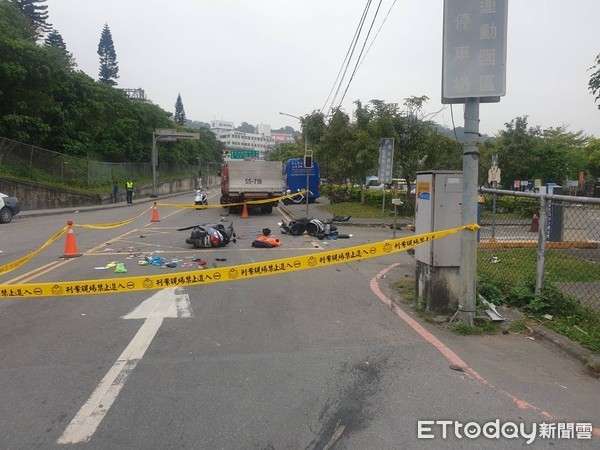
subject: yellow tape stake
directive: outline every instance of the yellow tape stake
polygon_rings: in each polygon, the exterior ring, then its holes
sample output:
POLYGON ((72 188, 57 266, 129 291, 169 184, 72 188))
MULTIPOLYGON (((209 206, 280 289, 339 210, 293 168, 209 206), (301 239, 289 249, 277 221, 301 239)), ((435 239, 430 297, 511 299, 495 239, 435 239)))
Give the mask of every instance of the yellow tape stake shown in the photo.
POLYGON ((249 279, 329 266, 382 256, 408 250, 429 241, 456 233, 462 230, 476 230, 478 225, 468 225, 456 228, 418 235, 407 238, 400 238, 324 252, 314 255, 306 255, 220 268, 197 270, 177 273, 170 275, 158 275, 92 280, 23 284, 0 286, 0 298, 89 295, 94 294, 111 294, 146 290, 163 289, 169 287, 202 285, 221 282, 249 279))

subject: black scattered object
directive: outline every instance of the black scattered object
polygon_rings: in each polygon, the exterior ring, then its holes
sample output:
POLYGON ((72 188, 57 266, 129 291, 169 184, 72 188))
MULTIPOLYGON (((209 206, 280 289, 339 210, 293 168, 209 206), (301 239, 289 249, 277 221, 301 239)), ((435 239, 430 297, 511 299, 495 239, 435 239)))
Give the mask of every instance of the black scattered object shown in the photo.
POLYGON ((190 226, 178 229, 178 231, 192 230, 190 238, 186 239, 186 243, 194 246, 194 248, 209 248, 226 246, 230 242, 236 242, 236 234, 233 228, 233 223, 226 227, 222 224, 207 224, 190 226))
POLYGON ((289 234, 293 236, 299 236, 306 232, 311 236, 321 239, 329 238, 334 239, 338 237, 337 228, 336 226, 332 224, 332 220, 327 220, 323 221, 316 219, 303 218, 296 221, 290 221, 289 223, 281 222, 280 225, 281 229, 284 234, 289 234))
POLYGON ((262 234, 265 236, 269 236, 271 234, 271 230, 269 228, 265 228, 262 230, 262 234))

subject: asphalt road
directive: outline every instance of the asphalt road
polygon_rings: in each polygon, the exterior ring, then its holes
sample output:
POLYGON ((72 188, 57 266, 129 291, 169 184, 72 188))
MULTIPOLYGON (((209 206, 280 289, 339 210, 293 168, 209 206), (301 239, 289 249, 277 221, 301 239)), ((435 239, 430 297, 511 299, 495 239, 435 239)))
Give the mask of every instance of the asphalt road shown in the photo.
MULTIPOLYGON (((414 270, 414 260, 408 253, 280 275, 166 291, 144 291, 121 294, 1 300, 0 309, 0 449, 55 448, 124 449, 305 449, 510 448, 527 446, 524 439, 458 438, 452 429, 443 440, 441 424, 420 431, 435 438, 419 439, 418 421, 509 422, 530 426, 548 419, 551 411, 554 422, 575 421, 600 423, 597 380, 580 377, 567 395, 562 387, 553 392, 537 378, 545 375, 547 382, 557 375, 521 372, 517 378, 497 373, 489 356, 498 350, 479 341, 466 341, 426 324, 420 324, 462 355, 470 366, 457 370, 440 347, 381 301, 390 292, 388 283, 414 270)), ((203 269, 181 266, 201 258, 211 267, 251 263, 390 239, 393 231, 383 228, 339 228, 352 238, 323 241, 280 234, 277 222, 285 217, 277 208, 271 215, 251 213, 248 219, 230 215, 239 239, 222 249, 193 249, 184 242, 189 232, 176 231, 178 227, 221 220, 222 209, 197 210, 160 207, 160 222, 150 222, 149 203, 111 209, 21 219, 0 227, 0 266, 38 248, 70 219, 79 225, 122 221, 147 211, 129 225, 103 230, 74 227, 80 258, 61 260, 65 242, 61 239, 20 268, 0 277, 1 289, 15 283, 98 279, 203 269), (253 249, 250 242, 267 226, 283 243, 275 249, 253 249), (137 265, 141 254, 156 254, 181 261, 176 269, 137 265), (128 274, 96 269, 112 261, 125 262, 128 274)), ((537 438, 530 447, 595 448, 597 441, 537 438)), ((532 356, 506 350, 502 357, 511 368, 518 359, 532 356)), ((193 193, 164 203, 191 203, 193 193)), ((209 193, 209 203, 218 203, 217 191, 209 193)))

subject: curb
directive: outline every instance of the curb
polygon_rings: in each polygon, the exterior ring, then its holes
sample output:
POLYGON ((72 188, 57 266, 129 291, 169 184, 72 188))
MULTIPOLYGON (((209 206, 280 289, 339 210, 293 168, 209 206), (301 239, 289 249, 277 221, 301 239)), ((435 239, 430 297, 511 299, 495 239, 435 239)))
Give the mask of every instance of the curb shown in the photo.
MULTIPOLYGON (((60 214, 77 214, 82 212, 103 210, 126 207, 130 206, 124 201, 117 203, 112 203, 63 208, 37 210, 21 211, 18 215, 14 216, 13 220, 39 217, 60 214)), ((135 204, 151 203, 159 201, 159 198, 163 199, 177 196, 192 191, 185 191, 183 192, 166 194, 156 198, 150 197, 141 198, 136 200, 135 204)))
POLYGON ((535 326, 533 329, 533 333, 535 337, 548 342, 554 345, 563 351, 568 355, 584 363, 590 374, 597 377, 600 377, 600 356, 578 344, 578 343, 547 328, 542 326, 535 326))

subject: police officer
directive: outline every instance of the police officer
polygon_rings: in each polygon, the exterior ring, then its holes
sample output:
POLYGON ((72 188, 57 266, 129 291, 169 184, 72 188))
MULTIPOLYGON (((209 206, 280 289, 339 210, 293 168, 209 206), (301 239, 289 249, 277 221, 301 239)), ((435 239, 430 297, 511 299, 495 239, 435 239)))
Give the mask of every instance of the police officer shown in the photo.
POLYGON ((127 202, 128 204, 132 204, 133 188, 133 183, 131 179, 132 178, 129 178, 126 183, 126 196, 127 202))

